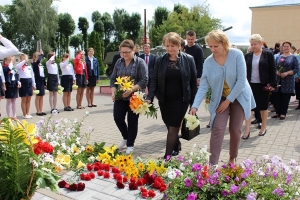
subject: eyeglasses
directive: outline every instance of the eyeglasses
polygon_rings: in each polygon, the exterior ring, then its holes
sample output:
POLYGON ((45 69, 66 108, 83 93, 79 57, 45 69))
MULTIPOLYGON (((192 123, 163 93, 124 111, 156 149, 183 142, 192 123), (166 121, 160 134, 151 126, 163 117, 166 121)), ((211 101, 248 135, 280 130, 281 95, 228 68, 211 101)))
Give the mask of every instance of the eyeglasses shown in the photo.
POLYGON ((121 54, 129 54, 133 51, 125 51, 123 52, 118 52, 121 54))

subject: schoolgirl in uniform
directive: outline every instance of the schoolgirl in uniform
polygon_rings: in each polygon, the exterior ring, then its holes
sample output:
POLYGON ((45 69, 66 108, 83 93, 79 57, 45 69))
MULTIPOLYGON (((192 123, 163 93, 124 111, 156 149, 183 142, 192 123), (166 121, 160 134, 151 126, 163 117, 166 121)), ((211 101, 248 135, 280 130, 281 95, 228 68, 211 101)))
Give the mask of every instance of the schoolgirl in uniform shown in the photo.
POLYGON ((76 82, 73 65, 69 62, 69 54, 65 53, 62 58, 62 63, 61 61, 60 66, 62 73, 61 81, 61 85, 64 89, 63 92, 63 96, 62 98, 64 106, 64 111, 73 111, 75 110, 70 107, 71 98, 72 86, 74 84, 76 84, 76 82))
POLYGON ((80 50, 78 52, 77 50, 76 56, 74 60, 74 68, 76 75, 76 83, 78 86, 76 97, 77 107, 77 109, 84 109, 83 105, 82 107, 83 94, 88 82, 88 74, 87 65, 86 67, 84 52, 80 50))
POLYGON ((49 101, 51 109, 51 113, 57 112, 58 113, 59 113, 56 107, 57 105, 57 101, 58 85, 60 85, 59 73, 57 64, 55 62, 55 53, 53 52, 48 54, 48 60, 46 63, 47 68, 48 72, 47 87, 47 88, 49 91, 49 101))
MULTIPOLYGON (((1 64, 0 62, 0 102, 1 100, 5 95, 6 86, 5 83, 5 79, 3 71, 3 67, 2 69, 1 64)), ((0 112, 0 116, 1 118, 1 114, 0 112)))
POLYGON ((22 54, 20 57, 20 63, 17 64, 16 67, 18 71, 21 84, 21 88, 19 90, 19 95, 21 98, 21 107, 23 114, 23 118, 25 119, 29 119, 33 117, 29 114, 31 97, 33 94, 33 90, 37 89, 36 88, 35 80, 33 70, 31 66, 26 64, 28 63, 28 57, 26 54, 22 54))
POLYGON ((35 78, 36 86, 37 90, 39 90, 39 92, 36 96, 35 100, 36 112, 37 110, 36 115, 41 116, 46 115, 46 113, 42 111, 43 109, 43 98, 45 94, 45 81, 44 66, 42 66, 41 61, 44 57, 44 55, 42 50, 41 48, 40 52, 35 52, 33 55, 33 59, 32 66, 35 78))
POLYGON ((13 121, 14 120, 16 120, 16 100, 18 97, 18 88, 22 87, 21 86, 21 84, 18 80, 18 75, 15 68, 13 67, 13 63, 14 57, 15 56, 11 57, 4 58, 3 65, 3 70, 5 79, 6 91, 5 89, 6 107, 7 117, 12 117, 13 121), (12 111, 12 116, 11 115, 11 109, 12 111))

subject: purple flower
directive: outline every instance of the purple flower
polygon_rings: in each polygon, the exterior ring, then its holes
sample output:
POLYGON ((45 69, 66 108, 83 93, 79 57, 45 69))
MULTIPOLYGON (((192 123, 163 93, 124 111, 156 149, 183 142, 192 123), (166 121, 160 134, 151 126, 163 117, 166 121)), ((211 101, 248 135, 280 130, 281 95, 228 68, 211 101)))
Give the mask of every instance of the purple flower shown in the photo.
POLYGON ((184 166, 186 166, 190 164, 190 162, 189 161, 185 161, 184 164, 184 166))
POLYGON ((192 182, 189 178, 185 178, 184 182, 187 187, 191 187, 192 186, 192 182))
POLYGON ((152 174, 152 178, 155 178, 156 176, 156 170, 154 170, 152 174))
POLYGON ((274 179, 276 179, 277 178, 278 172, 276 171, 274 171, 273 174, 274 179))
POLYGON ((246 187, 247 184, 244 180, 241 184, 241 187, 246 187))
POLYGON ((291 175, 290 173, 287 177, 286 182, 286 184, 289 184, 291 180, 291 175))
POLYGON ((202 180, 198 180, 197 185, 198 188, 200 188, 204 185, 204 181, 201 179, 202 180))
POLYGON ((219 173, 214 173, 212 177, 215 179, 218 179, 219 177, 219 173))
POLYGON ((230 181, 230 177, 229 176, 225 176, 225 180, 229 182, 230 181))
POLYGON ((202 167, 201 164, 193 164, 192 169, 193 173, 195 171, 200 171, 202 167))
POLYGON ((249 159, 247 159, 243 161, 243 165, 244 164, 246 168, 250 168, 253 164, 253 162, 249 159))
POLYGON ((198 197, 197 196, 196 194, 192 192, 193 193, 188 194, 187 200, 194 200, 198 197))
POLYGON ((227 167, 227 165, 223 164, 221 167, 224 169, 228 168, 227 167))
POLYGON ((235 181, 239 182, 239 178, 237 177, 236 176, 235 181))
POLYGON ((178 156, 178 160, 181 162, 183 162, 183 157, 182 156, 178 156))
POLYGON ((165 159, 167 161, 169 161, 171 157, 171 155, 167 155, 165 159))
POLYGON ((223 196, 228 196, 229 194, 230 193, 226 190, 224 190, 221 192, 223 196))
POLYGON ((246 179, 248 177, 248 173, 246 172, 245 172, 241 174, 241 178, 246 179))
POLYGON ((237 193, 239 191, 239 187, 234 184, 232 184, 230 190, 233 194, 237 193))
POLYGON ((272 193, 273 194, 280 196, 284 196, 284 190, 280 188, 275 189, 272 193))
POLYGON ((247 196, 247 200, 256 200, 256 198, 257 194, 253 192, 249 193, 247 196))

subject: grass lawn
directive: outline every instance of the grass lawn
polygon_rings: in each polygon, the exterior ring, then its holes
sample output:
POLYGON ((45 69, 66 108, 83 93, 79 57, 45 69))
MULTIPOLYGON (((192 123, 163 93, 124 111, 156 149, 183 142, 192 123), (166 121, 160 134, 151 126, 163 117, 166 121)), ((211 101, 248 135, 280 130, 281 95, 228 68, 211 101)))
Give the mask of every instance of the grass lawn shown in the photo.
POLYGON ((109 86, 110 84, 110 80, 109 79, 107 80, 100 79, 100 82, 96 85, 99 86, 109 86))

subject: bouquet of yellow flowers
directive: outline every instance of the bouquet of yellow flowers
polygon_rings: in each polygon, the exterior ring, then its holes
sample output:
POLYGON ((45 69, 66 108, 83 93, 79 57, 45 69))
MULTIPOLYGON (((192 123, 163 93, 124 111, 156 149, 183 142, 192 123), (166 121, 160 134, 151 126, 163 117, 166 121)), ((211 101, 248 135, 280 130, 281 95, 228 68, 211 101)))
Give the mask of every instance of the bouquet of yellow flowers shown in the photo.
POLYGON ((148 118, 149 116, 154 118, 157 119, 157 109, 153 104, 149 104, 149 103, 145 101, 145 93, 138 91, 131 96, 130 101, 130 107, 133 112, 137 114, 146 115, 148 118))
POLYGON ((118 100, 122 99, 122 94, 127 90, 132 90, 132 88, 134 84, 134 80, 130 80, 132 79, 128 76, 123 76, 125 77, 118 77, 117 76, 116 81, 114 84, 120 85, 118 86, 120 87, 116 90, 115 95, 115 99, 118 100))

